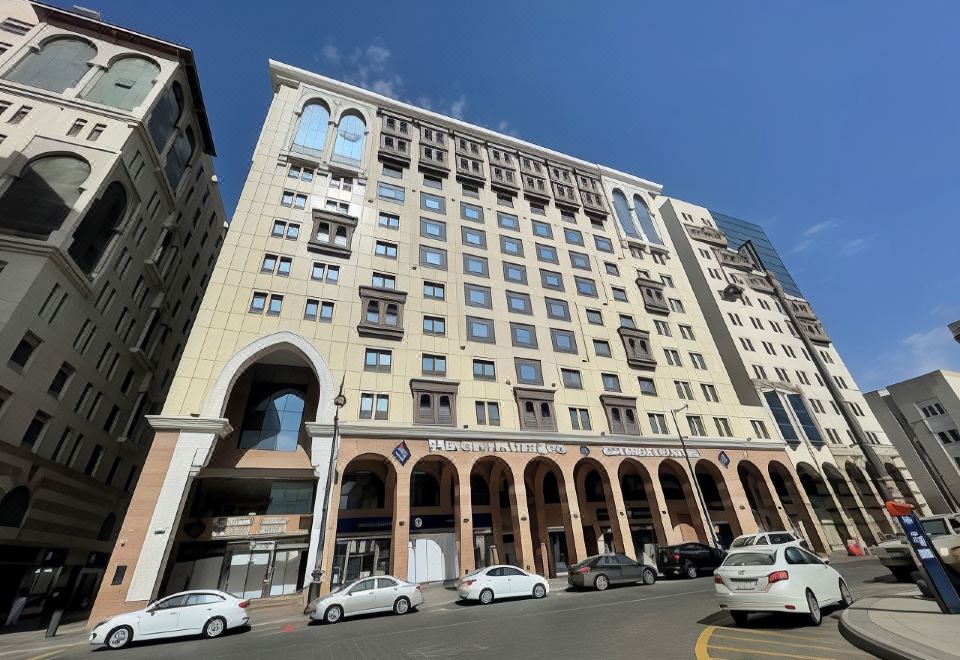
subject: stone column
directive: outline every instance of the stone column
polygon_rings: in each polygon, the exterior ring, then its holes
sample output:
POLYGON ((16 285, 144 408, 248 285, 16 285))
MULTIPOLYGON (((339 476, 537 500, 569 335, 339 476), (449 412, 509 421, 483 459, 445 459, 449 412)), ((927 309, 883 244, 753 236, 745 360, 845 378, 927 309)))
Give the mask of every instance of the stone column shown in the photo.
POLYGON ((472 509, 472 494, 470 480, 470 468, 467 466, 465 476, 462 468, 457 468, 458 483, 455 491, 456 495, 454 505, 454 525, 457 530, 459 567, 459 577, 475 569, 475 558, 472 509))
POLYGON ((660 517, 661 522, 667 545, 674 545, 682 542, 683 540, 679 530, 675 528, 670 518, 669 509, 669 505, 663 492, 659 477, 659 462, 650 470, 651 476, 651 484, 658 507, 656 511, 651 510, 651 516, 655 515, 660 517))
POLYGON ((792 530, 792 524, 787 513, 784 508, 779 496, 769 475, 769 469, 760 470, 764 480, 765 487, 770 498, 770 503, 774 508, 783 526, 782 529, 788 531, 792 530))
MULTIPOLYGON (((627 511, 619 484, 614 485, 608 479, 604 479, 605 500, 607 500, 610 522, 617 550, 632 558, 637 558, 627 515, 627 511)), ((600 478, 604 478, 603 473, 600 478)))
POLYGON ((396 473, 396 482, 393 505, 393 528, 391 554, 391 574, 406 581, 408 573, 409 549, 410 501, 411 476, 409 468, 398 466, 396 473))
POLYGON ((731 471, 724 472, 723 481, 731 502, 736 517, 743 534, 752 534, 758 532, 758 527, 756 521, 749 508, 747 497, 742 484, 735 470, 731 471))
POLYGON ((588 555, 586 550, 578 498, 572 470, 561 470, 561 478, 563 485, 567 511, 564 522, 567 541, 569 546, 572 540, 572 547, 568 547, 568 553, 573 554, 569 559, 569 565, 585 560, 588 555))
POLYGON ((325 425, 306 423, 306 429, 311 438, 310 455, 316 481, 316 492, 307 558, 303 587, 307 587, 312 581, 311 571, 320 568, 321 548, 335 540, 325 536, 323 527, 325 510, 327 519, 331 516, 328 486, 332 486, 332 472, 339 448, 338 444, 339 440, 334 438, 330 429, 325 425))
POLYGON ((523 483, 523 475, 521 470, 518 486, 516 477, 514 478, 511 491, 513 503, 514 547, 518 558, 517 563, 526 570, 531 572, 535 572, 535 562, 529 521, 528 502, 526 496, 526 490, 523 483))

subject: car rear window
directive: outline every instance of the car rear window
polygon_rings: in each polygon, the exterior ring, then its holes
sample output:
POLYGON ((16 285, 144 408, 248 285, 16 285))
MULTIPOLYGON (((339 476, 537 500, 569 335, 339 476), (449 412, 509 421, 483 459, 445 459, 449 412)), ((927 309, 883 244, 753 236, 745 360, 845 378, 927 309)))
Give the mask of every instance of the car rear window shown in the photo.
POLYGON ((932 519, 934 520, 921 521, 921 526, 928 535, 932 536, 949 534, 945 520, 941 519, 932 519))
POLYGON ((755 536, 748 536, 735 539, 731 545, 731 547, 743 547, 752 545, 756 538, 755 536))
POLYGON ((728 555, 721 566, 759 566, 772 565, 775 560, 775 554, 771 553, 755 552, 739 552, 728 555))

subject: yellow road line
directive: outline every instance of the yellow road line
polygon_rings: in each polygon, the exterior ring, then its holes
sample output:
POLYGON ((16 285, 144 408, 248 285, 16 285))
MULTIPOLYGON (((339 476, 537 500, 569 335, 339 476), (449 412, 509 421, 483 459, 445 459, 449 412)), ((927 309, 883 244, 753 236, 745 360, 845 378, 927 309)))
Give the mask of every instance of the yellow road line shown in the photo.
POLYGON ((714 649, 762 655, 805 660, 833 660, 822 656, 797 655, 778 652, 770 652, 753 649, 736 647, 731 647, 711 645, 714 649))
POLYGON ((717 630, 735 632, 739 634, 748 634, 760 636, 772 636, 782 638, 795 639, 796 635, 794 634, 748 628, 735 628, 724 626, 719 626, 717 630))
POLYGON ((791 642, 780 639, 765 639, 759 636, 741 636, 733 635, 726 633, 719 639, 726 640, 731 640, 735 639, 741 641, 746 641, 764 644, 778 644, 792 646, 794 645, 814 649, 843 652, 844 649, 834 647, 817 645, 802 641, 791 642))
POLYGON ((43 654, 31 657, 29 660, 42 660, 64 652, 67 648, 61 648, 61 649, 53 651, 43 654))
POLYGON ((709 641, 713 633, 717 630, 717 626, 707 626, 698 637, 695 647, 695 655, 698 660, 711 660, 708 650, 709 641))

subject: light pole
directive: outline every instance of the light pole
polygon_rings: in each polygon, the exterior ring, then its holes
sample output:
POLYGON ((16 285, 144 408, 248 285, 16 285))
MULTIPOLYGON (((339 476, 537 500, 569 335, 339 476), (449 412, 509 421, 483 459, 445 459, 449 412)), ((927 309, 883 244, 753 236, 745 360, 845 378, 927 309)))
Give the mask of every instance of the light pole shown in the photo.
POLYGON ((701 508, 702 508, 709 530, 710 538, 714 546, 718 549, 720 548, 713 522, 706 504, 701 490, 691 461, 686 446, 685 441, 676 418, 676 414, 688 408, 688 403, 681 407, 670 411, 678 436, 681 446, 701 508))

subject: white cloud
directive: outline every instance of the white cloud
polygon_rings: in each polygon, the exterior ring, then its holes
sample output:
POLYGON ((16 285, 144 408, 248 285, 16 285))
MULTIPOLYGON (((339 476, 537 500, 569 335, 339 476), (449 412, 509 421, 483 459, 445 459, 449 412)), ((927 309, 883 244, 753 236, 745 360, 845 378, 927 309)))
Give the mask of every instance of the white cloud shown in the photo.
POLYGON ((813 245, 814 241, 813 239, 806 239, 801 241, 795 245, 791 252, 794 253, 799 253, 804 251, 812 245, 813 245))
POLYGON ((467 100, 465 95, 461 93, 460 97, 453 102, 450 107, 450 115, 457 119, 464 119, 464 112, 467 104, 467 100))
POLYGON ((867 248, 869 243, 878 235, 874 234, 869 236, 855 239, 846 242, 840 249, 840 253, 845 256, 852 256, 861 252, 867 248))
POLYGON ((803 232, 803 236, 812 236, 816 234, 824 232, 837 226, 837 223, 831 220, 827 220, 813 225, 809 227, 803 232))
POLYGON ((329 43, 322 46, 321 53, 322 57, 330 64, 335 66, 339 66, 341 62, 341 56, 339 50, 335 45, 329 43))
POLYGON ((887 386, 894 383, 940 369, 960 369, 960 348, 945 324, 925 331, 915 332, 901 339, 896 345, 894 349, 880 355, 872 361, 873 366, 861 374, 862 384, 865 391, 887 386))

